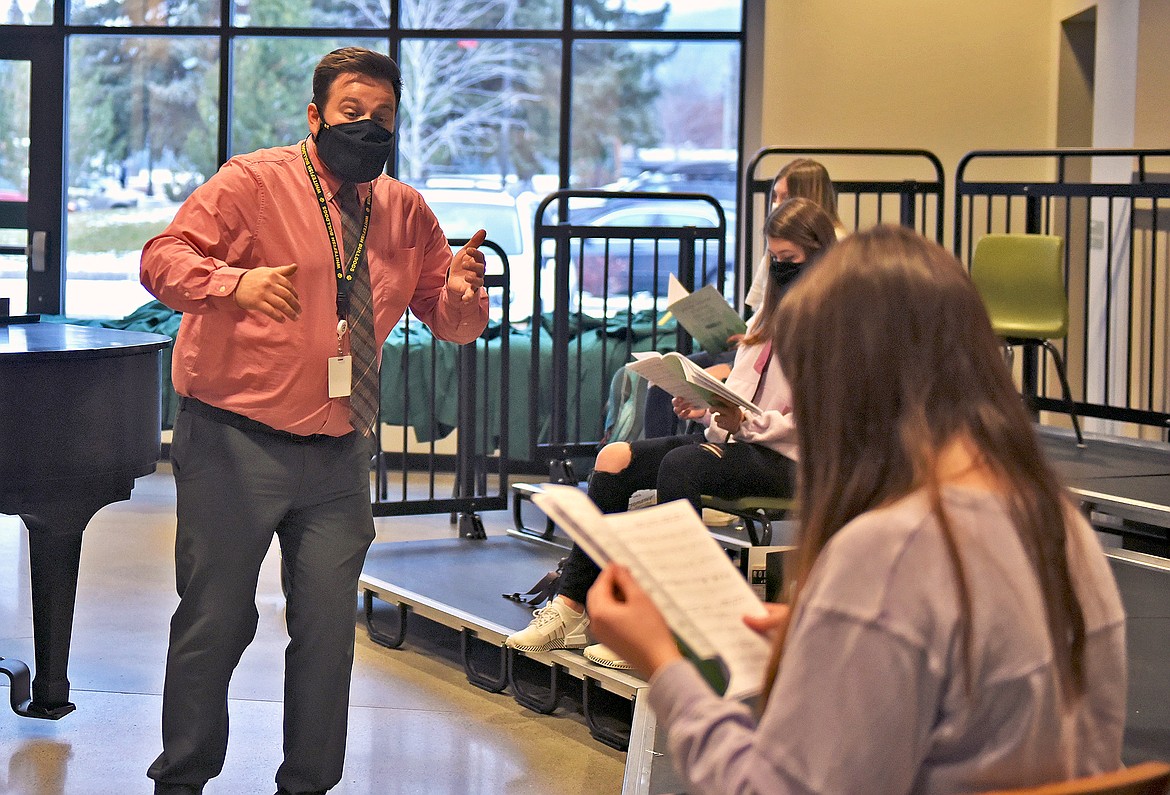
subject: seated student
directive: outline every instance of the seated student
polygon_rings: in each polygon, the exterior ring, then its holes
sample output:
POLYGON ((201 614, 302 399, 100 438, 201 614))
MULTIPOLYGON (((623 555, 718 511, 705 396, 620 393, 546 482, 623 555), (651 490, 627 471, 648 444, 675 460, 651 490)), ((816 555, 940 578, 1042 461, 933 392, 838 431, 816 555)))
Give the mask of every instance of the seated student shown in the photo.
MULTIPOLYGON (((809 262, 836 241, 829 217, 810 200, 792 199, 772 212, 765 223, 766 240, 773 259, 764 305, 756 316, 738 353, 727 386, 765 410, 761 416, 745 416, 738 407, 725 406, 713 415, 674 399, 679 416, 709 424, 705 436, 685 435, 607 444, 598 454, 587 491, 603 513, 627 511, 631 496, 638 490, 657 488, 659 502, 688 498, 698 511, 703 493, 732 498, 751 495, 792 496, 794 485, 795 437, 789 411, 791 400, 789 386, 770 350, 775 333, 775 311, 781 296, 809 262)), ((506 644, 523 652, 587 646, 588 617, 584 613, 584 600, 600 569, 574 544, 563 567, 558 596, 535 614, 530 626, 508 637, 506 644)), ((628 667, 603 649, 591 647, 585 653, 596 662, 613 667, 628 667)))
MULTIPOLYGON (((846 231, 838 215, 835 189, 828 172, 820 162, 806 158, 798 158, 791 161, 779 170, 774 179, 769 197, 768 213, 790 198, 803 198, 815 202, 827 213, 833 225, 837 239, 844 238, 846 231)), ((671 396, 659 387, 649 386, 644 411, 643 436, 647 438, 671 435, 675 432, 676 420, 671 409, 671 396)), ((702 350, 693 354, 689 358, 717 378, 724 379, 728 376, 738 340, 732 338, 730 351, 715 355, 702 350)), ((754 310, 759 311, 764 303, 764 292, 770 261, 770 253, 765 251, 755 269, 745 303, 754 310)))
POLYGON ((1117 587, 1097 539, 1046 464, 978 295, 961 265, 947 251, 904 228, 880 227, 842 240, 785 298, 779 312, 776 350, 792 385, 799 446, 801 523, 792 609, 774 604, 767 620, 744 619, 755 629, 775 631, 776 645, 759 714, 716 696, 679 652, 664 619, 624 568, 607 566, 588 596, 594 633, 650 680, 650 703, 668 738, 673 760, 693 793, 982 792, 1105 772, 1119 768, 1126 699, 1125 619, 1117 587))
MULTIPOLYGON (((770 194, 770 209, 791 198, 798 197, 814 201, 830 216, 838 240, 844 238, 847 232, 839 216, 835 188, 826 167, 818 161, 807 158, 796 158, 781 168, 774 178, 770 194)), ((749 290, 745 297, 745 305, 758 311, 763 301, 768 263, 767 251, 757 264, 749 290)))

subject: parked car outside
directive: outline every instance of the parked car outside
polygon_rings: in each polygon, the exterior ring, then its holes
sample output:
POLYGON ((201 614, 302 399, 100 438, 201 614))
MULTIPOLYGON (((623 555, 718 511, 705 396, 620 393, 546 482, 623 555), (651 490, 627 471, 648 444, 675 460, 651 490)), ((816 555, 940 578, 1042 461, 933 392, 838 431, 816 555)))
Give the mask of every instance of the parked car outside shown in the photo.
POLYGON ((138 207, 145 198, 145 194, 138 190, 123 187, 119 181, 111 178, 105 178, 94 181, 85 187, 72 187, 68 189, 69 210, 74 211, 93 209, 125 209, 138 207))
POLYGON ((734 161, 682 161, 664 164, 659 167, 645 170, 632 177, 625 178, 605 188, 614 190, 678 193, 699 193, 713 196, 729 212, 734 212, 738 188, 736 165, 734 161))
POLYGON ((0 201, 23 202, 27 202, 27 196, 24 191, 19 188, 14 184, 5 180, 0 180, 0 201))
MULTIPOLYGON (((507 192, 469 188, 423 188, 419 191, 436 216, 449 239, 468 239, 480 228, 487 230, 487 239, 500 247, 508 259, 510 280, 509 321, 514 323, 530 317, 533 307, 535 262, 533 236, 532 209, 525 200, 514 197, 507 192)), ((487 274, 503 273, 502 260, 490 249, 484 248, 487 274)), ((542 280, 545 308, 551 308, 552 286, 551 270, 542 280)), ((492 318, 501 318, 502 295, 496 290, 490 297, 492 318)))
MULTIPOLYGON (((663 306, 670 274, 679 275, 680 245, 678 239, 648 239, 611 238, 598 237, 586 237, 572 243, 571 257, 580 257, 581 301, 586 308, 595 307, 606 297, 605 314, 612 314, 614 304, 636 311, 654 306, 656 296, 659 306, 663 306)), ((694 227, 706 229, 717 228, 719 219, 715 207, 706 202, 695 200, 664 200, 632 200, 616 199, 596 208, 570 209, 570 219, 573 225, 639 228, 669 228, 694 227)), ((718 240, 696 241, 696 286, 717 283, 719 268, 731 273, 734 254, 734 216, 726 216, 726 228, 724 259, 721 263, 718 257, 718 240)))

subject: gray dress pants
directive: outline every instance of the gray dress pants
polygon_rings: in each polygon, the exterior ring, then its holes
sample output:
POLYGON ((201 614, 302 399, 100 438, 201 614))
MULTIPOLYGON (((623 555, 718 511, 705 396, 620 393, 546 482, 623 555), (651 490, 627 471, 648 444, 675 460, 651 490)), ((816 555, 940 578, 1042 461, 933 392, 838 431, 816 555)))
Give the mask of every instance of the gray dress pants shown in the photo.
POLYGON ((180 602, 172 619, 163 698, 163 751, 147 771, 159 792, 197 792, 222 769, 228 740, 228 690, 231 674, 256 632, 258 617, 255 601, 259 568, 276 534, 287 579, 286 625, 290 639, 284 659, 284 760, 275 777, 279 790, 291 793, 322 792, 340 782, 345 749, 349 690, 354 647, 357 580, 374 533, 369 484, 370 442, 354 432, 344 437, 314 437, 301 441, 232 426, 183 410, 176 417, 171 452, 177 491, 176 577, 180 602))

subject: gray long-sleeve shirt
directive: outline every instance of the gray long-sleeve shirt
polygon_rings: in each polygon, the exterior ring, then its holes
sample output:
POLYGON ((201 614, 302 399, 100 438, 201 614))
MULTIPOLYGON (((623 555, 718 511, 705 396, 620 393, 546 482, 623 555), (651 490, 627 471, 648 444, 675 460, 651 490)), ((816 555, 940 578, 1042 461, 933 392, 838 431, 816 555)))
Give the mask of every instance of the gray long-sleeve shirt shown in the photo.
POLYGON ((1085 694, 1073 704, 1062 698, 1037 582, 1000 498, 987 492, 948 486, 943 502, 960 547, 972 601, 972 688, 968 691, 959 624, 959 606, 953 571, 939 527, 921 493, 857 518, 834 536, 819 559, 795 616, 778 680, 759 726, 744 706, 715 697, 688 663, 678 662, 658 672, 651 683, 650 704, 668 731, 673 761, 698 793, 957 793, 1029 785, 1118 768, 1125 715, 1126 673, 1123 607, 1111 571, 1091 527, 1079 516, 1068 538, 1070 566, 1086 622, 1085 694))

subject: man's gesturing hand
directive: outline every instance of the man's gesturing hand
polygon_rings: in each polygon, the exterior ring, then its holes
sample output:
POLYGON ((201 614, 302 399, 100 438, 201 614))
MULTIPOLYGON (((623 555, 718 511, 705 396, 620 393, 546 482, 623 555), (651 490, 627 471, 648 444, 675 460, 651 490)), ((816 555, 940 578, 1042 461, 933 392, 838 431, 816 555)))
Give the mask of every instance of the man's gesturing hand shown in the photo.
POLYGON ((455 294, 459 295, 463 301, 471 301, 482 286, 485 267, 485 256, 478 248, 487 237, 486 230, 480 229, 472 237, 467 244, 454 255, 447 282, 447 288, 455 294))
POLYGON ((298 294, 290 278, 299 267, 294 263, 289 265, 277 267, 260 266, 247 271, 239 280, 234 295, 237 305, 246 310, 258 311, 279 322, 297 319, 301 311, 298 294))

